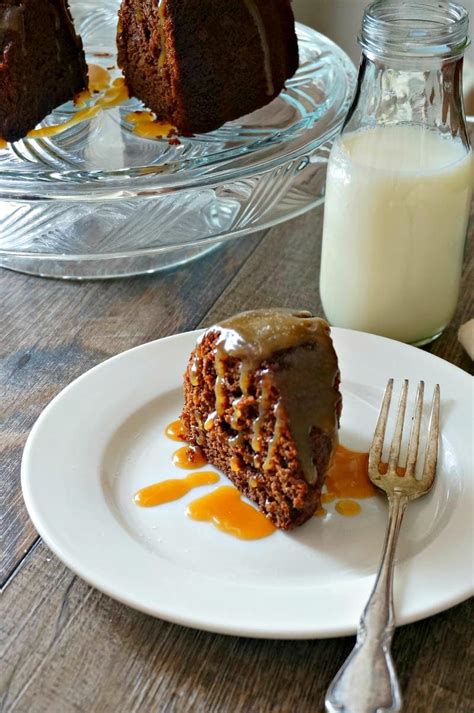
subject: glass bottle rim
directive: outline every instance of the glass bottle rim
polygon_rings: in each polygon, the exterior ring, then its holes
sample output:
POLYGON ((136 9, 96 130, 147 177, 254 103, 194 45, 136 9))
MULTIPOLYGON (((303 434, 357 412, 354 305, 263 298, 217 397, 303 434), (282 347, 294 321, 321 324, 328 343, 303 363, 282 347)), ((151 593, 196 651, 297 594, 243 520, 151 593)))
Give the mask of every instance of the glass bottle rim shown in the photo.
POLYGON ((379 0, 375 0, 366 8, 363 18, 361 32, 358 39, 364 53, 370 58, 380 57, 397 59, 432 58, 453 58, 461 56, 469 43, 468 31, 469 27, 469 12, 461 5, 450 0, 379 0))

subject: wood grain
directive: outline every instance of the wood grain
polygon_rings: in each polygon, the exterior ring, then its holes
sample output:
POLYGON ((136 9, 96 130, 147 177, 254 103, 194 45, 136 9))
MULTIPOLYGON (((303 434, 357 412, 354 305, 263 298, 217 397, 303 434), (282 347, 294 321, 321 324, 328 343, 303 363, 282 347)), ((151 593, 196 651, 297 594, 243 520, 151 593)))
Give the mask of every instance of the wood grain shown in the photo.
MULTIPOLYGON (((215 635, 191 630, 154 619, 118 604, 87 585, 59 563, 43 544, 39 544, 6 590, 4 607, 11 614, 2 621, 2 636, 7 645, 3 656, 2 711, 45 713, 136 711, 243 713, 277 713, 322 711, 324 694, 334 673, 352 647, 352 638, 303 642, 263 641, 215 635)), ((468 602, 449 611, 416 624, 400 628, 395 637, 394 653, 409 713, 471 713, 474 702, 471 672, 467 663, 472 652, 472 605, 468 602)))
MULTIPOLYGON (((156 713, 311 713, 323 711, 324 691, 353 644, 353 638, 303 642, 262 641, 209 634, 179 627, 135 612, 94 590, 64 567, 36 537, 22 504, 19 486, 19 463, 25 438, 38 413, 56 393, 80 373, 110 355, 148 340, 210 323, 237 310, 259 306, 302 306, 321 312, 318 285, 322 211, 315 211, 266 235, 231 245, 191 266, 162 275, 103 283, 59 283, 4 272, 0 277, 4 325, 2 339, 5 418, 2 429, 4 489, 7 504, 6 521, 5 586, 0 619, 3 664, 0 674, 2 712, 95 713, 149 711, 156 713)), ((473 606, 468 602, 440 615, 397 630, 394 651, 408 713, 473 713, 474 705, 471 671, 473 606)), ((457 326, 472 315, 472 240, 466 255, 466 268, 456 320, 429 350, 466 370, 472 365, 456 341, 457 326)))

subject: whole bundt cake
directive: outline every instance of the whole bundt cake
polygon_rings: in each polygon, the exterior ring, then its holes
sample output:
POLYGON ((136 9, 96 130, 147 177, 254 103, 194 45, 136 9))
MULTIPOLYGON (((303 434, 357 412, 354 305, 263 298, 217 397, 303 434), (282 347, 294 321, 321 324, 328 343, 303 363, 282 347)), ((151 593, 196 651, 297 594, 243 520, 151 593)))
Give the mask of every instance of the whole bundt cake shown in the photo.
POLYGON ((280 93, 286 80, 294 74, 298 65, 298 49, 290 0, 122 0, 119 16, 117 41, 118 47, 118 62, 123 71, 130 93, 141 99, 160 119, 173 125, 184 135, 211 131, 226 122, 251 112, 268 103, 280 93))
POLYGON ((257 310, 237 315, 210 328, 203 334, 191 355, 184 377, 184 408, 181 416, 186 439, 192 444, 200 446, 209 462, 218 468, 280 528, 289 529, 301 524, 314 514, 320 502, 321 489, 338 440, 337 434, 342 402, 339 390, 340 374, 328 324, 307 312, 283 310, 257 310))

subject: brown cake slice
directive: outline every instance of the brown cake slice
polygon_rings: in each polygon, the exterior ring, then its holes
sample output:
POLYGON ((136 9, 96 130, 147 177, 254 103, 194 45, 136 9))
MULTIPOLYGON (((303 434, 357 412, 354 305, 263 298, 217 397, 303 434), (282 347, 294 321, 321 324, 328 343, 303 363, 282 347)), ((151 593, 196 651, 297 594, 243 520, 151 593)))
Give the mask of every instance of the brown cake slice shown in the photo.
POLYGON ((181 416, 187 441, 201 447, 208 461, 218 468, 280 528, 291 529, 305 522, 317 509, 325 476, 338 440, 337 435, 342 402, 339 390, 340 374, 328 324, 305 311, 273 310, 258 310, 239 314, 212 327, 203 334, 191 355, 184 378, 184 408, 181 416))
POLYGON ((123 70, 130 93, 141 99, 160 119, 173 125, 183 134, 207 132, 267 104, 280 93, 286 79, 294 74, 298 66, 298 49, 290 0, 121 0, 117 40, 119 65, 123 70))
POLYGON ((87 87, 87 69, 81 39, 75 32, 67 0, 0 0, 0 137, 12 142, 23 137, 56 107, 73 98, 75 94, 87 87))

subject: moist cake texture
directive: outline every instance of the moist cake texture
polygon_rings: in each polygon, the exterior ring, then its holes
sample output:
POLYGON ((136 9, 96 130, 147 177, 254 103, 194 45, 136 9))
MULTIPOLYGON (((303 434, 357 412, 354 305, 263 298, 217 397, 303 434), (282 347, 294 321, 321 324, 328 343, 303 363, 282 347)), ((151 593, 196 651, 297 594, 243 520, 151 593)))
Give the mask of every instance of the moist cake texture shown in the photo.
POLYGON ((291 529, 305 522, 318 508, 325 476, 338 441, 337 435, 342 402, 339 390, 340 374, 328 324, 304 311, 276 310, 257 310, 239 314, 208 329, 199 340, 190 357, 184 377, 184 408, 181 416, 185 437, 190 443, 201 447, 208 461, 224 472, 235 485, 260 508, 278 528, 291 529))
POLYGON ((56 107, 71 99, 79 92, 87 87, 87 69, 81 39, 75 32, 67 0, 0 0, 0 137, 8 141, 15 141, 23 137, 56 107))
POLYGON ((298 49, 290 0, 122 0, 117 34, 118 62, 123 71, 130 93, 139 98, 162 120, 175 126, 184 135, 207 132, 267 104, 280 93, 286 80, 294 74, 298 66, 298 49))

